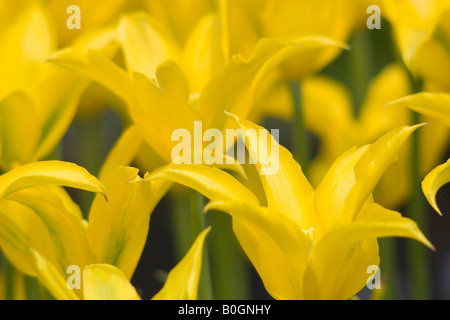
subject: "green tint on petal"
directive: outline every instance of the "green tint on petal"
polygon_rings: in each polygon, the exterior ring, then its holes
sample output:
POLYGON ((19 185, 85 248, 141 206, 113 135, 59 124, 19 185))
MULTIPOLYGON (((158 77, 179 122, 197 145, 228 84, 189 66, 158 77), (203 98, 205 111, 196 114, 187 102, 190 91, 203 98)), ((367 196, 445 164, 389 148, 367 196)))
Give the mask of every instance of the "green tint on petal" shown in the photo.
POLYGON ((156 188, 153 192, 153 184, 144 181, 137 175, 139 169, 119 166, 108 172, 109 177, 105 182, 109 197, 109 202, 99 195, 95 198, 89 214, 89 224, 87 234, 90 245, 100 262, 113 265, 120 269, 129 280, 132 276, 141 256, 148 234, 151 213, 160 198, 156 188))
MULTIPOLYGON (((93 257, 88 244, 84 225, 82 220, 71 211, 74 204, 67 205, 66 199, 60 199, 60 192, 54 192, 55 188, 46 185, 31 187, 14 193, 7 198, 18 202, 32 209, 40 218, 46 227, 50 235, 57 257, 58 264, 54 267, 58 267, 61 272, 65 272, 68 266, 72 265, 76 265, 82 268, 87 264, 92 262, 93 257)), ((42 255, 47 252, 41 252, 42 255)))
POLYGON ((49 261, 38 252, 34 250, 31 250, 34 261, 34 266, 39 280, 52 294, 56 299, 61 300, 79 300, 79 298, 75 292, 75 290, 70 289, 68 286, 67 281, 62 274, 57 271, 50 261, 49 261))

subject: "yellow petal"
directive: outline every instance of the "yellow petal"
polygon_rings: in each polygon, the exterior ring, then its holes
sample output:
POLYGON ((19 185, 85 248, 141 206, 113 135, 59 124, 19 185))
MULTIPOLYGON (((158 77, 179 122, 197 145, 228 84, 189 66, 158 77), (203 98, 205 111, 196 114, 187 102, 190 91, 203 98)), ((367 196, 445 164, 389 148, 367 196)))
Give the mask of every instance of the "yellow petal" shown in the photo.
POLYGON ((106 192, 103 186, 96 178, 91 175, 83 168, 75 164, 61 161, 44 161, 27 164, 19 167, 6 173, 0 177, 0 199, 19 190, 38 185, 47 184, 52 184, 61 185, 93 192, 98 192, 106 196, 106 192))
MULTIPOLYGON (((55 267, 60 269, 61 272, 65 272, 68 266, 72 265, 76 265, 82 268, 87 264, 92 262, 93 257, 90 250, 87 239, 83 221, 71 212, 73 204, 70 204, 68 209, 66 206, 67 202, 59 198, 60 193, 55 189, 48 186, 35 186, 14 193, 7 198, 23 204, 35 212, 40 218, 45 225, 49 233, 55 249, 58 263, 55 267)), ((45 256, 45 251, 40 253, 45 256)))
POLYGON ((41 133, 38 147, 36 151, 35 158, 39 160, 48 156, 54 149, 63 137, 70 125, 76 113, 80 97, 88 85, 88 81, 85 79, 68 71, 51 64, 45 64, 43 68, 44 75, 34 84, 32 92, 40 121, 39 121, 41 133))
POLYGON ((136 156, 139 150, 144 143, 142 136, 135 125, 132 125, 124 131, 118 140, 109 153, 103 164, 98 176, 101 181, 108 179, 111 172, 116 169, 117 166, 126 166, 130 165, 136 156))
POLYGON ((163 287, 152 299, 155 300, 196 300, 198 293, 198 286, 201 273, 203 255, 203 251, 205 239, 209 233, 211 228, 209 227, 200 233, 186 255, 169 273, 166 281, 163 287))
POLYGON ((202 19, 191 35, 183 51, 183 65, 190 81, 190 85, 192 92, 197 93, 201 92, 210 79, 224 67, 228 58, 228 54, 226 51, 226 46, 223 44, 224 32, 219 14, 211 14, 202 19))
POLYGON ((244 251, 251 261, 261 278, 267 291, 276 299, 302 299, 303 295, 302 288, 302 277, 308 261, 308 257, 312 242, 308 241, 303 230, 299 228, 296 222, 276 211, 246 203, 238 202, 211 202, 205 210, 219 210, 229 213, 233 219, 233 229, 244 251))
POLYGON ((61 0, 57 1, 46 1, 48 10, 51 14, 54 21, 58 29, 59 42, 62 48, 71 45, 84 35, 92 32, 104 25, 112 22, 119 16, 127 1, 123 0, 99 0, 97 1, 81 0, 74 1, 70 0, 61 0), (67 19, 71 16, 66 13, 67 8, 72 5, 77 5, 80 7, 81 15, 81 29, 71 29, 67 28, 67 19))
POLYGON ((121 19, 117 30, 118 38, 123 48, 128 69, 131 73, 136 72, 142 73, 150 79, 155 78, 155 72, 158 65, 169 59, 177 61, 180 55, 180 50, 177 44, 171 37, 168 31, 161 24, 148 14, 142 13, 137 13, 128 15, 121 19))
POLYGON ((96 51, 91 49, 86 54, 79 50, 71 49, 65 49, 55 54, 48 59, 48 61, 72 71, 79 75, 98 82, 104 86, 119 97, 124 101, 129 104, 133 103, 134 95, 134 89, 130 78, 126 72, 107 58, 96 51))
POLYGON ((176 143, 172 141, 172 136, 175 130, 180 129, 185 129, 193 133, 194 122, 201 119, 200 115, 188 104, 189 96, 189 88, 186 77, 180 67, 172 61, 167 61, 156 68, 156 84, 152 82, 142 74, 135 74, 135 79, 136 89, 138 96, 138 102, 130 105, 130 112, 133 119, 148 144, 166 161, 170 161, 171 157, 171 152, 176 143), (153 117, 158 113, 158 118, 153 117))
POLYGON ((121 271, 115 267, 107 264, 96 264, 85 267, 83 273, 84 300, 141 300, 136 290, 121 271))
POLYGON ((195 26, 200 19, 207 14, 213 11, 216 4, 214 1, 208 0, 173 0, 169 2, 161 1, 145 0, 144 3, 149 13, 168 28, 178 43, 184 45, 195 26))
POLYGON ((28 90, 30 89, 34 79, 39 73, 43 63, 48 56, 56 47, 55 31, 51 26, 49 17, 43 8, 39 5, 32 5, 25 9, 18 19, 6 30, 2 30, 2 38, 0 41, 0 70, 2 70, 2 74, 0 78, 0 98, 17 90, 28 90))
POLYGON ((258 204, 258 200, 252 192, 242 185, 239 181, 229 174, 216 168, 200 165, 169 165, 153 172, 149 179, 153 180, 160 179, 164 179, 184 185, 193 189, 201 193, 208 198, 212 200, 232 200, 249 202, 254 204, 258 204))
POLYGON ((426 176, 422 183, 422 188, 425 195, 427 199, 432 206, 438 213, 442 215, 442 214, 436 202, 436 195, 441 187, 450 182, 450 159, 445 164, 441 165, 436 168, 426 176))
POLYGON ((0 243, 3 252, 15 266, 22 272, 28 275, 36 275, 33 266, 33 261, 30 248, 34 248, 38 250, 42 250, 48 258, 55 262, 57 261, 53 245, 47 230, 45 226, 32 210, 21 204, 12 201, 4 200, 0 200, 0 243))
POLYGON ((318 215, 321 219, 325 232, 344 222, 348 221, 352 219, 351 213, 343 210, 344 204, 348 193, 352 188, 356 181, 354 170, 355 165, 358 161, 363 153, 367 151, 367 147, 353 148, 346 152, 335 161, 328 171, 315 191, 314 198, 314 204, 318 215))
POLYGON ((31 249, 34 260, 34 265, 37 274, 40 281, 53 295, 56 299, 61 300, 80 300, 74 290, 70 289, 67 284, 67 281, 61 273, 44 257, 38 252, 31 249))
POLYGON ((358 259, 354 259, 352 251, 357 250, 362 241, 383 237, 405 237, 417 240, 430 248, 434 248, 421 232, 414 221, 403 217, 397 212, 386 209, 377 204, 367 204, 355 222, 343 225, 325 234, 321 240, 316 244, 311 252, 309 270, 305 275, 305 296, 312 286, 320 288, 315 292, 318 296, 312 295, 308 298, 317 299, 348 299, 364 287, 370 275, 366 273, 369 261, 378 266, 378 250, 374 247, 367 247, 358 254, 370 254, 366 257, 362 256, 358 259), (315 279, 310 275, 312 269, 315 279))
POLYGON ((442 93, 434 93, 423 92, 408 96, 392 102, 388 105, 394 107, 394 106, 407 107, 417 112, 421 113, 437 120, 450 127, 450 95, 442 93))
POLYGON ((167 182, 161 186, 162 192, 157 189, 158 184, 153 185, 148 181, 144 182, 137 174, 139 170, 131 167, 117 167, 108 172, 109 177, 105 182, 105 186, 108 191, 109 201, 100 196, 96 197, 91 207, 89 215, 89 224, 87 234, 90 245, 100 262, 113 265, 120 269, 129 280, 131 278, 138 263, 147 238, 151 213, 162 196, 167 190, 170 184, 167 182))
POLYGON ((292 154, 283 146, 279 146, 277 141, 263 128, 256 125, 248 121, 234 117, 235 120, 238 124, 244 130, 246 145, 251 157, 258 162, 256 165, 263 185, 269 208, 282 213, 298 223, 300 227, 306 230, 312 227, 320 229, 314 209, 313 204, 313 189, 304 175, 299 164, 293 158, 292 154), (263 163, 268 159, 263 159, 265 156, 258 152, 262 150, 270 150, 270 164, 263 163), (261 135, 264 131, 266 135, 261 135), (271 170, 274 168, 279 170, 271 170), (267 175, 265 171, 269 172, 267 175))
POLYGON ((5 171, 12 169, 17 165, 37 160, 34 157, 41 133, 41 124, 38 117, 38 110, 29 95, 24 92, 16 92, 3 99, 0 103, 0 124, 2 141, 1 164, 5 171))
POLYGON ((205 126, 209 128, 222 128, 226 119, 222 111, 228 111, 242 118, 246 118, 250 112, 254 102, 254 96, 263 79, 282 62, 296 54, 304 52, 309 52, 323 46, 337 46, 342 45, 330 40, 323 40, 326 38, 310 38, 292 42, 288 42, 277 39, 264 39, 259 42, 252 55, 247 61, 240 56, 234 56, 223 70, 216 75, 206 86, 200 97, 197 105, 198 109, 204 116, 205 126))
POLYGON ((356 182, 349 192, 344 204, 343 211, 347 213, 349 218, 357 216, 359 211, 372 193, 375 187, 387 169, 392 163, 403 145, 410 135, 422 125, 417 125, 411 127, 405 126, 391 131, 383 136, 374 143, 369 146, 364 154, 359 159, 355 166, 355 172, 356 182))

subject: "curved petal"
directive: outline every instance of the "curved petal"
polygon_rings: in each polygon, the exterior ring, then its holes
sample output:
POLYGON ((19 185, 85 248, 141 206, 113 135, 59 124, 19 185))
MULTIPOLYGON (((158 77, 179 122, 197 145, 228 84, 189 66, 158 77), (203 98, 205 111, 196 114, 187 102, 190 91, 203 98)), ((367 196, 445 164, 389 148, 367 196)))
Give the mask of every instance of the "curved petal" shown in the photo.
POLYGON ((282 213, 298 223, 300 227, 306 230, 313 227, 320 229, 313 204, 313 190, 310 184, 304 175, 299 164, 293 158, 292 154, 285 148, 279 145, 277 141, 263 128, 256 125, 246 120, 240 119, 235 116, 231 116, 243 130, 245 137, 245 142, 251 158, 256 162, 256 166, 262 182, 269 208, 282 213), (264 149, 266 153, 270 151, 270 159, 264 159, 268 156, 261 153, 264 149))
POLYGON ((184 185, 201 193, 208 198, 212 200, 233 200, 258 204, 258 201, 255 195, 245 187, 235 178, 231 175, 219 169, 201 165, 169 165, 153 172, 149 178, 151 180, 164 179, 184 185))
POLYGON ((74 290, 68 288, 67 281, 63 276, 53 265, 53 264, 44 257, 38 252, 32 249, 31 251, 34 259, 34 266, 39 280, 53 295, 56 299, 61 300, 80 300, 74 290))
POLYGON ((443 93, 434 93, 423 92, 405 97, 392 102, 388 104, 388 106, 397 107, 407 107, 417 112, 421 113, 437 120, 443 123, 448 126, 450 126, 450 95, 443 93))
POLYGON ((48 60, 50 62, 72 71, 79 75, 98 82, 129 104, 134 103, 134 90, 132 82, 126 71, 122 69, 107 58, 96 51, 91 49, 84 53, 80 50, 68 48, 58 52, 51 56, 48 60))
POLYGON ((36 214, 30 209, 22 204, 7 200, 0 200, 0 245, 3 252, 15 266, 22 272, 28 275, 35 276, 36 274, 33 265, 33 259, 29 248, 33 248, 44 253, 46 257, 57 264, 56 254, 46 227, 36 214))
POLYGON ((199 21, 198 25, 194 30, 189 39, 183 51, 183 55, 182 59, 184 68, 189 79, 190 85, 192 92, 197 93, 201 92, 205 86, 213 76, 222 70, 228 60, 228 54, 226 51, 223 23, 219 14, 210 14, 199 21))
MULTIPOLYGON (((72 212, 74 203, 69 204, 65 198, 61 199, 59 191, 51 186, 35 186, 14 193, 7 198, 9 199, 18 202, 28 207, 34 211, 44 224, 48 231, 54 247, 58 264, 54 264, 63 272, 71 265, 76 265, 82 268, 89 263, 93 263, 94 258, 89 247, 86 235, 84 222, 72 212)), ((41 255, 45 256, 46 252, 41 251, 41 255)))
POLYGON ((189 86, 184 73, 176 63, 170 60, 163 63, 157 67, 155 83, 145 76, 141 74, 136 73, 134 77, 136 91, 138 97, 136 103, 130 105, 130 113, 134 121, 138 127, 147 143, 166 161, 170 161, 172 148, 177 144, 172 139, 174 132, 179 129, 184 130, 189 133, 193 133, 195 121, 202 118, 194 109, 189 106, 189 86), (154 114, 158 114, 158 118, 155 118, 154 114))
POLYGON ((206 206, 206 210, 219 210, 229 213, 233 219, 233 229, 243 249, 256 269, 269 293, 276 299, 303 299, 302 284, 303 273, 306 267, 312 242, 306 238, 304 231, 292 220, 275 211, 248 203, 236 202, 212 202, 206 206))
POLYGON ((445 164, 441 165, 436 168, 426 176, 422 183, 422 188, 425 195, 427 199, 434 209, 441 215, 442 214, 436 202, 436 195, 440 188, 446 184, 450 182, 450 158, 445 164))
POLYGON ((61 161, 43 161, 26 164, 6 173, 0 177, 0 198, 3 198, 17 191, 33 186, 45 184, 50 184, 61 185, 93 192, 97 192, 106 196, 106 192, 103 185, 93 176, 83 168, 75 164, 61 161))
POLYGON ((156 20, 150 15, 143 13, 136 13, 130 14, 122 18, 119 24, 117 32, 119 41, 124 51, 126 63, 128 68, 131 73, 136 72, 142 73, 150 79, 155 78, 156 67, 168 59, 178 61, 180 57, 180 50, 177 44, 172 38, 169 32, 156 20))
POLYGON ((374 143, 369 146, 364 154, 359 159, 355 166, 355 172, 356 182, 349 192, 345 200, 343 211, 346 212, 350 221, 356 217, 359 211, 367 200, 380 179, 396 157, 398 152, 410 135, 422 125, 418 125, 410 127, 406 126, 391 131, 383 136, 374 143))
POLYGON ((296 42, 289 42, 278 39, 262 39, 256 47, 251 57, 247 60, 238 55, 233 57, 224 69, 217 74, 206 86, 199 99, 197 107, 200 113, 204 116, 205 126, 208 128, 219 128, 228 127, 225 122, 227 119, 222 111, 227 111, 233 113, 242 118, 246 118, 249 114, 253 106, 256 91, 268 74, 288 58, 300 53, 310 52, 320 48, 333 46, 338 47, 343 45, 339 43, 325 38, 313 38, 301 39, 296 42))
POLYGON ((364 287, 369 276, 366 272, 369 262, 378 266, 378 251, 373 248, 365 252, 371 254, 367 259, 356 259, 350 264, 353 252, 361 243, 361 241, 370 240, 382 237, 406 237, 419 241, 430 248, 434 248, 418 228, 415 222, 407 218, 402 217, 400 213, 386 209, 377 204, 367 204, 362 210, 356 221, 341 226, 327 233, 312 249, 310 259, 309 270, 305 275, 305 292, 315 292, 316 296, 310 295, 311 299, 347 299, 351 297, 364 287))
POLYGON ((136 290, 121 271, 112 265, 104 264, 93 264, 95 265, 85 266, 83 273, 84 300, 141 300, 136 290))
POLYGON ((343 210, 346 197, 355 184, 356 180, 354 169, 356 164, 362 155, 367 150, 367 146, 359 148, 352 148, 337 159, 329 169, 315 191, 314 198, 314 203, 316 211, 321 220, 325 232, 344 222, 350 221, 352 217, 347 216, 352 213, 343 210))
POLYGON ((204 243, 206 237, 209 233, 211 228, 209 227, 200 233, 186 255, 169 273, 166 281, 163 287, 152 299, 155 300, 196 300, 198 293, 198 286, 201 273, 204 243))
MULTIPOLYGON (((90 210, 87 234, 90 245, 100 262, 113 265, 120 269, 128 279, 131 279, 147 239, 151 213, 159 200, 158 193, 153 191, 153 184, 143 181, 137 174, 139 169, 128 167, 116 167, 114 171, 110 171, 108 179, 105 183, 109 196, 109 202, 99 195, 95 198, 90 210)), ((166 191, 169 184, 167 183, 166 191)))

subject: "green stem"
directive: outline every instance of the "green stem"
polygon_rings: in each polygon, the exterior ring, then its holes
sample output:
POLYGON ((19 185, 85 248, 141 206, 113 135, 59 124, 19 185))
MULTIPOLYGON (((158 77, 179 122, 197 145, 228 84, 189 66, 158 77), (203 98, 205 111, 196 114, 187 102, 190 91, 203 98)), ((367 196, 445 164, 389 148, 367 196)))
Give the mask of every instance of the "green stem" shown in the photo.
POLYGON ((370 35, 366 32, 358 31, 354 33, 351 43, 351 49, 349 53, 350 59, 350 87, 352 92, 354 111, 355 116, 359 115, 362 106, 366 95, 367 89, 374 74, 373 61, 374 61, 373 50, 370 35))
POLYGON ((396 300, 399 296, 398 288, 397 284, 395 280, 398 274, 397 275, 396 261, 397 263, 396 254, 396 239, 384 238, 379 240, 380 254, 380 265, 381 275, 383 280, 382 293, 378 296, 378 300, 396 300))
MULTIPOLYGON (((200 232, 206 228, 206 223, 205 216, 203 212, 204 202, 203 196, 199 193, 193 190, 189 190, 190 210, 191 214, 192 232, 193 237, 192 242, 193 242, 200 232)), ((204 247, 204 257, 202 265, 202 272, 199 285, 199 291, 198 295, 200 300, 213 300, 213 293, 211 275, 209 255, 209 250, 208 239, 206 239, 204 247)))
POLYGON ((177 261, 180 261, 188 251, 192 242, 193 237, 191 228, 186 227, 191 224, 189 208, 190 207, 189 198, 186 194, 181 193, 179 194, 171 195, 170 201, 171 207, 171 220, 173 239, 174 243, 175 257, 177 261))
MULTIPOLYGON (((79 164, 88 170, 92 175, 97 175, 101 165, 101 118, 94 118, 92 119, 77 119, 76 123, 79 140, 79 164)), ((87 192, 80 192, 79 195, 80 199, 79 203, 83 213, 87 216, 92 202, 95 196, 95 194, 87 192)))
POLYGON ((232 228, 232 220, 230 216, 220 212, 212 211, 208 213, 208 217, 214 231, 209 237, 211 248, 210 252, 212 272, 212 276, 214 287, 214 298, 220 300, 247 300, 251 297, 249 290, 250 286, 248 273, 249 271, 246 258, 241 249, 237 240, 234 235, 232 228))
MULTIPOLYGON (((408 241, 408 258, 409 262, 408 266, 410 271, 411 299, 422 300, 431 299, 431 277, 429 261, 429 249, 421 244, 412 241, 408 241)), ((412 188, 412 193, 408 209, 408 217, 415 221, 424 234, 428 234, 428 222, 425 215, 426 209, 424 196, 421 189, 420 160, 420 154, 419 137, 418 133, 414 133, 412 140, 411 164, 412 188)), ((417 113, 414 113, 414 123, 419 123, 419 117, 417 113)))
POLYGON ((5 281, 6 297, 5 295, 6 300, 14 300, 14 290, 14 284, 13 282, 15 269, 13 266, 6 257, 3 260, 3 267, 5 279, 5 281))
POLYGON ((307 176, 309 160, 310 160, 310 147, 308 133, 305 127, 304 122, 304 117, 302 108, 302 104, 301 85, 299 81, 293 80, 289 82, 289 84, 292 96, 294 107, 294 114, 293 139, 293 149, 294 157, 300 164, 302 168, 303 173, 307 176))

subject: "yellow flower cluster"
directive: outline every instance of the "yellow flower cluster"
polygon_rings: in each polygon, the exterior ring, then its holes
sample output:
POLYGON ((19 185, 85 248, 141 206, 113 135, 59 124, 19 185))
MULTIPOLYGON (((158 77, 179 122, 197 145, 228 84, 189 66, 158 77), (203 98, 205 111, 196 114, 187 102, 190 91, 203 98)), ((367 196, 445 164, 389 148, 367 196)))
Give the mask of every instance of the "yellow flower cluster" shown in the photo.
MULTIPOLYGON (((209 199, 204 211, 220 211, 231 215, 233 232, 245 254, 261 278, 267 292, 275 299, 351 299, 370 282, 368 267, 380 265, 378 237, 407 237, 435 249, 414 221, 396 212, 410 197, 416 181, 410 171, 416 162, 419 177, 427 175, 422 184, 424 194, 436 211, 441 212, 436 201, 437 192, 450 181, 450 161, 437 167, 448 147, 450 119, 450 1, 441 0, 366 1, 362 0, 107 0, 0 0, 0 255, 19 273, 36 279, 55 299, 138 299, 142 297, 130 282, 141 258, 148 236, 152 211, 175 183, 192 189, 209 199), (126 127, 103 163, 98 176, 54 153, 73 122, 88 118, 99 118, 107 107, 118 111, 126 127), (365 79, 355 78, 357 94, 338 77, 352 72, 357 75, 378 61, 367 59, 372 52, 346 63, 342 58, 358 49, 348 44, 359 36, 378 30, 367 30, 368 6, 376 4, 373 18, 388 29, 397 57, 365 79), (263 127, 266 120, 276 118, 295 134, 289 150, 263 127), (203 139, 188 142, 180 155, 190 161, 180 164, 174 162, 174 150, 181 137, 173 137, 179 128, 203 139), (88 213, 84 214, 65 187, 97 193, 88 213), (246 163, 235 161, 229 152, 236 144, 246 150, 246 163), (270 164, 260 150, 272 151, 271 161, 277 161, 276 172, 266 173, 270 164), (311 153, 310 133, 317 137, 316 155, 297 156, 311 153), (212 156, 215 161, 199 161, 197 154, 212 156), (355 94, 364 97, 354 112, 355 94), (232 141, 217 140, 233 131, 232 141), (416 155, 411 135, 417 136, 416 155), (337 76, 333 76, 332 68, 340 68, 337 76), (139 176, 139 169, 149 172, 139 176)), ((208 234, 216 231, 203 225, 195 234, 187 254, 166 276, 164 286, 152 299, 197 299, 204 259, 204 245, 208 234)), ((27 295, 6 296, 8 279, 0 275, 0 298, 22 298, 27 295)))

